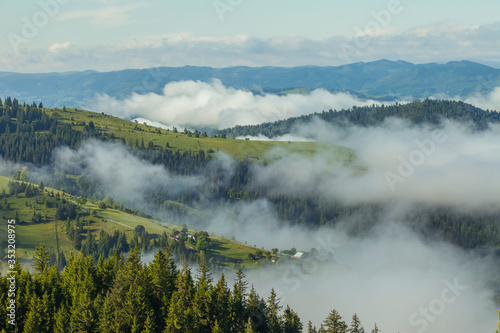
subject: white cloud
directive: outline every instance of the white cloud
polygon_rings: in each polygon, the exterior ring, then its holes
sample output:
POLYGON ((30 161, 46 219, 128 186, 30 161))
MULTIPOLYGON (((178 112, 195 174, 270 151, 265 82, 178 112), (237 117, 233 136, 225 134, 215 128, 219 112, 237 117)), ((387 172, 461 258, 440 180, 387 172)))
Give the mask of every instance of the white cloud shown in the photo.
MULTIPOLYGON (((500 23, 495 23, 476 26, 461 26, 441 23, 407 30, 402 33, 393 33, 386 31, 380 34, 369 35, 368 44, 363 46, 358 45, 353 38, 332 35, 328 38, 316 39, 286 36, 271 38, 259 38, 248 35, 237 35, 221 37, 183 33, 160 34, 106 45, 79 46, 77 41, 70 41, 75 51, 54 63, 52 54, 46 50, 36 50, 38 56, 35 61, 29 56, 29 52, 23 53, 16 57, 10 53, 2 53, 9 61, 0 59, 0 64, 5 70, 26 72, 82 70, 92 69, 99 70, 115 70, 127 68, 143 68, 161 66, 177 66, 192 65, 222 67, 242 65, 257 66, 341 65, 349 62, 370 61, 382 59, 397 60, 404 60, 416 63, 437 62, 446 62, 451 60, 474 59, 485 61, 495 61, 500 57, 500 51, 496 46, 500 28, 500 23), (347 52, 343 52, 342 45, 351 47, 347 52)), ((121 26, 131 23, 131 12, 141 5, 130 4, 122 7, 108 6, 101 10, 85 10, 60 13, 58 19, 71 20, 81 18, 89 19, 91 24, 101 26, 121 26)))
MULTIPOLYGON (((423 329, 421 309, 442 304, 443 290, 456 283, 464 288, 445 292, 446 299, 444 312, 439 306, 432 311, 434 319, 426 321, 426 333, 452 332, 465 333, 486 331, 497 323, 497 305, 494 300, 498 264, 490 256, 462 250, 443 242, 422 237, 408 226, 416 222, 405 219, 419 203, 451 205, 456 208, 483 211, 492 206, 497 210, 500 193, 500 183, 494 176, 500 167, 500 126, 484 132, 472 132, 465 126, 447 122, 443 128, 447 140, 435 144, 435 149, 405 182, 397 185, 396 193, 389 191, 383 175, 386 170, 396 171, 400 155, 406 157, 419 147, 414 140, 422 142, 433 137, 433 129, 426 127, 413 127, 403 122, 391 120, 378 127, 341 129, 318 123, 303 127, 298 133, 321 141, 344 145, 356 149, 358 158, 368 172, 355 176, 343 167, 331 163, 331 152, 323 151, 314 159, 294 154, 280 161, 256 167, 250 179, 283 193, 308 196, 320 194, 329 202, 333 198, 356 204, 379 202, 385 206, 374 228, 366 225, 370 212, 361 212, 359 217, 346 217, 334 228, 309 229, 278 222, 272 205, 265 199, 249 201, 239 200, 233 204, 212 204, 201 214, 206 225, 199 228, 228 236, 235 235, 236 239, 269 248, 308 250, 313 247, 323 253, 333 251, 335 261, 311 261, 298 265, 273 266, 267 270, 252 270, 248 272, 248 281, 254 284, 262 296, 267 297, 271 286, 282 296, 282 304, 288 304, 297 311, 304 323, 311 319, 318 326, 331 309, 337 309, 348 323, 353 313, 357 312, 368 333, 376 320, 383 332, 414 332, 423 329), (352 224, 360 224, 366 232, 356 237, 351 236, 352 224)), ((236 162, 222 155, 203 171, 203 175, 186 177, 172 174, 163 167, 142 161, 132 155, 124 148, 114 144, 89 141, 76 150, 61 148, 55 154, 55 170, 80 170, 97 179, 104 192, 129 205, 146 205, 143 197, 157 190, 189 191, 212 181, 210 167, 230 176, 236 162)), ((7 174, 15 166, 0 159, 0 170, 7 174)))
POLYGON ((474 105, 485 110, 495 110, 500 111, 500 87, 496 87, 492 92, 485 96, 478 94, 474 96, 463 99, 466 102, 474 105))
POLYGON ((62 21, 66 20, 85 19, 89 19, 91 25, 102 28, 123 26, 131 23, 131 12, 137 9, 145 6, 145 4, 129 4, 127 5, 110 5, 103 7, 94 9, 82 10, 66 11, 60 14, 57 19, 62 21))
POLYGON ((254 180, 258 187, 265 187, 278 194, 320 197, 327 201, 339 200, 347 204, 361 204, 393 202, 432 205, 448 205, 462 209, 496 209, 500 194, 500 181, 493 176, 500 167, 500 125, 490 125, 491 129, 480 132, 473 132, 466 125, 448 122, 438 131, 428 127, 413 127, 401 120, 390 119, 380 126, 365 128, 351 127, 347 129, 317 122, 303 126, 302 130, 293 134, 354 149, 357 159, 357 165, 365 171, 357 174, 351 167, 332 164, 333 153, 323 152, 312 158, 296 154, 290 155, 266 166, 256 164, 254 180))
POLYGON ((55 43, 50 46, 48 50, 52 53, 56 53, 62 50, 64 50, 68 49, 71 45, 71 43, 69 42, 66 42, 62 43, 55 43))
POLYGON ((270 94, 260 95, 255 95, 251 92, 223 86, 219 80, 215 80, 210 83, 189 81, 175 82, 169 83, 164 87, 162 96, 152 93, 143 95, 135 94, 122 101, 103 94, 86 107, 97 112, 103 112, 121 117, 140 117, 166 124, 190 125, 196 127, 208 127, 225 128, 237 125, 250 125, 313 113, 323 110, 349 108, 355 105, 369 105, 376 102, 369 100, 363 101, 351 95, 342 93, 334 94, 322 89, 314 90, 308 95, 291 94, 284 96, 270 94))
POLYGON ((340 227, 332 230, 322 229, 318 232, 280 227, 272 235, 276 238, 289 240, 288 246, 307 251, 312 247, 324 252, 323 244, 331 244, 335 261, 310 261, 261 270, 248 271, 248 280, 254 284, 261 295, 267 296, 271 288, 275 288, 281 297, 282 304, 289 304, 299 315, 305 324, 309 319, 317 326, 326 318, 330 310, 337 309, 349 325, 352 314, 357 313, 366 331, 370 333, 375 321, 383 332, 426 332, 430 333, 457 332, 465 333, 486 331, 497 324, 497 309, 487 285, 490 280, 488 275, 493 273, 491 261, 442 243, 425 241, 400 223, 388 221, 371 230, 364 238, 351 238, 340 227), (428 309, 432 320, 426 320, 420 309, 428 309), (450 284, 459 286, 455 294, 448 289, 450 284), (445 309, 438 308, 435 303, 444 303, 445 309), (443 294, 448 298, 446 303, 440 301, 443 294))

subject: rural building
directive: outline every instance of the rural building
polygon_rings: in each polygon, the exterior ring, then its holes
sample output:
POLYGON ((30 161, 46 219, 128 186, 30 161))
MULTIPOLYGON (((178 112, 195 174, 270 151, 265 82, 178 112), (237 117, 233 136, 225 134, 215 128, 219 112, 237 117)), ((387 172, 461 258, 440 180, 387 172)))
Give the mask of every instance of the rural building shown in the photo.
POLYGON ((292 256, 292 258, 299 259, 304 259, 306 255, 302 252, 297 252, 296 254, 292 256))

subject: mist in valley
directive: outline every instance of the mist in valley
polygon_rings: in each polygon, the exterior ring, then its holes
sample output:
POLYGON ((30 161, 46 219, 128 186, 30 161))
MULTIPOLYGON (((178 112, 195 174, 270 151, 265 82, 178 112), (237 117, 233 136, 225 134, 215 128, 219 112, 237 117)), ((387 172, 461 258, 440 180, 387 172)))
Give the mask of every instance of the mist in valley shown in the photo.
POLYGON ((349 328, 355 313, 367 332, 402 333, 492 333, 500 324, 500 103, 499 1, 472 2, 376 1, 327 2, 214 0, 210 1, 39 1, 3 1, 3 40, 0 59, 0 188, 5 237, 0 239, 2 260, 0 331, 158 332, 299 331, 299 319, 307 333, 309 320, 318 329, 335 308, 349 328), (253 287, 261 299, 248 305, 233 287, 243 268, 248 294, 253 287), (270 300, 273 291, 278 295, 282 318, 277 317, 270 300))
MULTIPOLYGON (((243 89, 234 88, 223 85, 220 80, 215 79, 210 82, 192 81, 176 81, 166 84, 163 88, 162 94, 150 93, 140 94, 134 93, 124 98, 120 99, 103 94, 99 94, 85 102, 83 108, 97 112, 102 112, 123 118, 134 119, 151 125, 170 129, 174 126, 192 128, 211 128, 222 129, 240 125, 255 125, 265 122, 270 122, 332 109, 337 110, 380 104, 406 103, 419 99, 412 96, 388 101, 384 101, 358 97, 347 92, 330 92, 324 89, 316 89, 306 93, 289 93, 285 95, 278 95, 264 92, 258 93, 243 89)), ((474 94, 466 96, 450 96, 442 93, 433 95, 428 98, 433 99, 462 101, 487 110, 500 110, 500 86, 487 93, 481 91, 486 88, 490 89, 493 82, 484 81, 483 86, 479 86, 474 94)), ((258 91, 261 87, 255 86, 254 90, 258 91)))
MULTIPOLYGON (((367 330, 371 330, 375 321, 384 332, 477 332, 490 330, 496 323, 498 284, 498 259, 491 249, 464 250, 445 241, 439 234, 426 235, 426 220, 411 218, 423 210, 440 206, 462 214, 497 214, 500 195, 500 181, 494 175, 500 168, 500 125, 491 125, 487 130, 477 131, 467 124, 445 121, 438 127, 412 125, 400 119, 389 119, 376 127, 338 126, 317 121, 297 126, 288 137, 280 138, 320 142, 322 148, 313 156, 269 151, 270 157, 277 154, 284 157, 268 163, 252 163, 250 189, 267 191, 271 194, 338 203, 366 208, 342 219, 334 226, 312 228, 280 220, 274 206, 266 198, 222 202, 208 191, 201 191, 199 207, 196 203, 191 208, 199 211, 200 215, 180 221, 195 229, 207 231, 266 249, 309 251, 313 248, 319 251, 319 257, 303 261, 283 259, 282 263, 246 271, 248 279, 265 298, 273 286, 281 298, 281 305, 288 304, 299 313, 304 324, 310 319, 317 327, 331 309, 337 309, 348 323, 356 312, 367 330), (349 160, 338 151, 337 146, 346 147, 355 159, 349 160), (371 204, 383 208, 375 214, 371 209, 371 204)), ((123 145, 91 141, 84 142, 79 149, 59 148, 54 155, 53 169, 28 167, 32 178, 48 180, 59 172, 84 175, 97 180, 100 192, 127 206, 145 211, 159 217, 166 222, 178 222, 169 211, 151 207, 145 198, 154 191, 163 190, 175 195, 226 184, 236 171, 237 162, 224 153, 219 153, 200 174, 181 176, 134 156, 123 145)), ((0 160, 2 175, 9 175, 24 166, 0 160)), ((154 113, 141 115, 156 121, 169 121, 176 118, 160 118, 154 113)), ((272 97, 278 104, 288 97, 272 97)), ((216 84, 206 89, 222 88, 216 84)))
MULTIPOLYGON (((318 250, 319 258, 301 262, 284 260, 281 265, 267 265, 264 269, 247 271, 248 279, 265 298, 272 286, 276 289, 284 304, 288 304, 298 312, 304 322, 311 320, 317 325, 327 316, 329 309, 338 309, 348 323, 352 314, 357 313, 368 330, 376 322, 383 331, 405 332, 482 331, 495 326, 497 259, 490 250, 465 251, 436 237, 424 237, 425 222, 407 217, 440 204, 462 213, 498 212, 497 203, 500 196, 500 185, 494 175, 500 166, 500 127, 494 126, 485 131, 475 131, 466 125, 448 122, 439 128, 413 126, 400 120, 391 119, 376 128, 338 127, 319 122, 304 124, 295 129, 293 135, 327 144, 348 147, 355 152, 354 166, 337 160, 328 149, 319 150, 313 158, 294 153, 267 164, 253 164, 251 188, 269 190, 274 194, 303 198, 316 198, 326 202, 337 201, 347 205, 369 205, 375 203, 384 207, 375 217, 369 208, 342 220, 333 227, 309 228, 280 221, 272 204, 265 199, 238 201, 229 205, 215 200, 207 206, 211 199, 208 192, 202 197, 205 203, 201 211, 203 219, 184 220, 190 227, 207 231, 266 249, 276 248, 283 250, 294 248, 300 251, 318 250), (387 177, 389 172, 397 181, 387 177), (326 259, 329 253, 334 258, 326 259)), ((102 191, 123 204, 155 214, 165 221, 170 222, 169 212, 150 208, 144 197, 152 191, 167 188, 172 193, 178 194, 210 186, 216 169, 226 175, 218 178, 221 186, 234 174, 236 161, 221 152, 201 174, 192 176, 175 175, 161 166, 145 162, 117 144, 88 141, 76 150, 61 148, 55 153, 54 168, 60 172, 82 174, 97 180, 102 191)), ((37 177, 49 177, 48 170, 31 168, 31 173, 37 177)), ((1 170, 14 169, 14 164, 3 162, 1 170)))

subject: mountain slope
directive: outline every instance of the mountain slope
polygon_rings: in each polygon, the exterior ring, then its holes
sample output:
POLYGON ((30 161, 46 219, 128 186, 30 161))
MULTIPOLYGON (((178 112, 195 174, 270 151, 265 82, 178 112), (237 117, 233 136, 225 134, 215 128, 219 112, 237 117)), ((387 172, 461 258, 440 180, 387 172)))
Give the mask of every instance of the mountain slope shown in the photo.
POLYGON ((149 69, 130 69, 104 73, 92 71, 59 73, 28 74, 0 72, 0 95, 15 97, 22 101, 43 100, 47 106, 73 106, 82 107, 97 94, 106 94, 121 99, 134 92, 142 94, 148 92, 161 93, 164 85, 170 82, 186 80, 197 80, 208 82, 214 79, 220 79, 224 85, 241 89, 251 89, 278 92, 297 88, 314 89, 321 88, 333 91, 342 91, 355 92, 364 96, 386 100, 405 97, 423 98, 441 94, 448 96, 466 96, 476 93, 486 93, 492 91, 496 86, 500 86, 500 69, 494 68, 468 61, 452 62, 445 64, 414 64, 402 61, 381 60, 368 63, 357 63, 335 67, 302 66, 289 68, 281 67, 242 67, 218 68, 189 66, 183 67, 161 67, 149 69))
POLYGON ((303 116, 290 118, 274 122, 264 123, 258 125, 240 126, 217 131, 218 134, 222 134, 228 137, 253 136, 263 135, 269 137, 274 137, 292 133, 296 126, 308 123, 316 119, 338 126, 344 126, 348 124, 367 127, 380 124, 386 119, 391 117, 403 119, 412 124, 426 124, 439 125, 445 119, 473 125, 478 129, 485 129, 491 123, 500 123, 500 113, 496 111, 485 111, 464 102, 429 100, 403 104, 374 106, 356 107, 346 110, 330 110, 303 116))
MULTIPOLYGON (((102 230, 110 235, 117 231, 124 234, 129 243, 134 239, 134 229, 142 225, 149 234, 148 246, 150 250, 153 244, 161 244, 162 233, 166 233, 169 237, 170 247, 175 241, 173 236, 184 227, 169 224, 150 218, 138 216, 136 212, 131 213, 108 207, 102 209, 95 203, 89 201, 78 206, 76 198, 61 191, 49 188, 40 189, 37 185, 26 183, 35 189, 29 195, 25 193, 9 194, 8 184, 13 181, 0 175, 0 217, 5 221, 9 219, 16 219, 16 254, 22 263, 29 264, 39 244, 43 243, 55 254, 57 249, 68 259, 71 251, 78 252, 79 248, 75 250, 74 243, 66 234, 66 227, 68 223, 75 224, 75 217, 62 220, 57 217, 57 211, 61 202, 74 204, 78 207, 76 216, 84 222, 80 235, 81 241, 85 244, 89 231, 98 242, 102 230), (32 221, 34 214, 39 216, 39 221, 32 221)), ((260 251, 266 254, 270 252, 214 235, 210 235, 210 247, 205 250, 205 256, 216 258, 220 265, 252 265, 248 255, 260 251)), ((2 260, 6 254, 6 236, 0 240, 0 256, 2 260)), ((0 234, 7 235, 7 224, 3 222, 0 226, 0 234)), ((190 244, 188 239, 185 243, 188 250, 194 250, 195 244, 190 244)), ((196 230, 186 230, 190 234, 195 234, 196 230)))

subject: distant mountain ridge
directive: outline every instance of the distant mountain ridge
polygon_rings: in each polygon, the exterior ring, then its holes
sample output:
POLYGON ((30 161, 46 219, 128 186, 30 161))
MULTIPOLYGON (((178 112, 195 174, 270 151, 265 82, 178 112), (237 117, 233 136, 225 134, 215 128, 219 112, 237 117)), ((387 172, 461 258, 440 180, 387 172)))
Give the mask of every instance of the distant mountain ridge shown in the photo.
POLYGON ((356 63, 333 67, 304 66, 298 67, 233 67, 221 68, 186 66, 182 67, 160 67, 148 69, 131 69, 109 72, 98 72, 94 71, 30 74, 6 72, 0 72, 0 96, 11 96, 27 102, 43 100, 46 106, 73 106, 80 107, 100 93, 120 99, 126 98, 132 93, 161 93, 164 86, 170 82, 189 80, 208 82, 218 78, 224 85, 235 88, 277 93, 297 88, 303 88, 311 90, 321 88, 334 92, 350 92, 360 96, 386 100, 391 100, 408 97, 412 98, 470 96, 474 94, 491 92, 496 86, 500 86, 500 69, 468 61, 456 61, 443 64, 430 63, 426 64, 414 64, 403 61, 380 60, 367 63, 356 63))

